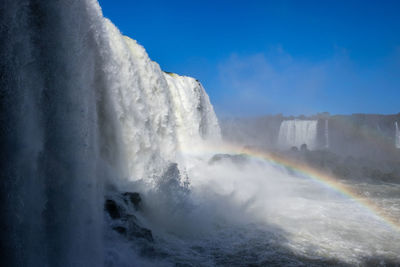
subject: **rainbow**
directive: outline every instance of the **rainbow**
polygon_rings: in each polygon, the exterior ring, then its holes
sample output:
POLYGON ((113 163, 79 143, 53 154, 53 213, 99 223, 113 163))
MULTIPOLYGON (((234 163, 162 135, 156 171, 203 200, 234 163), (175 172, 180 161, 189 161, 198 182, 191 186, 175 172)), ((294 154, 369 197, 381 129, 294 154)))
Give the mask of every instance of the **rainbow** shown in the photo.
POLYGON ((184 154, 199 155, 207 154, 211 155, 220 154, 239 154, 244 155, 261 160, 266 161, 275 166, 282 167, 303 177, 311 180, 340 194, 345 197, 354 201, 377 218, 382 222, 387 225, 393 230, 400 233, 400 218, 396 218, 386 212, 374 202, 358 193, 352 188, 344 184, 337 178, 331 175, 329 175, 304 164, 298 163, 278 155, 249 148, 236 146, 231 144, 217 145, 204 144, 200 147, 193 147, 189 150, 183 150, 184 154))

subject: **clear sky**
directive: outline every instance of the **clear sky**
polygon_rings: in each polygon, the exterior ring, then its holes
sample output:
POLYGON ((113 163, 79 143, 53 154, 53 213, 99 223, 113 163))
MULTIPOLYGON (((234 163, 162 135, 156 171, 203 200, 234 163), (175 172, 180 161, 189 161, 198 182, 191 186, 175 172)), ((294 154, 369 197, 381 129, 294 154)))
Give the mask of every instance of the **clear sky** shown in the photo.
POLYGON ((304 0, 288 1, 281 0, 271 1, 240 1, 230 0, 174 1, 99 0, 105 16, 110 18, 123 34, 130 36, 144 46, 152 59, 158 62, 163 70, 194 77, 202 82, 219 116, 244 116, 283 113, 289 115, 310 114, 327 111, 333 114, 366 113, 400 113, 400 1, 374 1, 328 0, 308 1, 304 0))

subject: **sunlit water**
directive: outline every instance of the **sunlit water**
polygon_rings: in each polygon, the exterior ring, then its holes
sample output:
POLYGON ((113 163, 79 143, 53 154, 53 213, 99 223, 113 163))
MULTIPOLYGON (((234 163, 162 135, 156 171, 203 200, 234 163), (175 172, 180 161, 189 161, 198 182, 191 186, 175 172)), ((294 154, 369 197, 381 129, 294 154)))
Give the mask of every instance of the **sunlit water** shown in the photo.
MULTIPOLYGON (((265 162, 257 160, 246 160, 246 163, 235 165, 229 159, 210 164, 198 159, 189 172, 191 179, 191 193, 185 196, 184 204, 179 204, 179 211, 171 212, 171 216, 153 223, 153 228, 157 239, 156 246, 164 255, 162 262, 185 264, 196 266, 224 265, 229 266, 266 265, 372 265, 400 264, 400 237, 399 230, 389 224, 366 207, 332 189, 305 178, 290 174, 286 170, 274 167, 265 162)), ((385 210, 394 218, 400 218, 400 184, 356 184, 349 185, 359 190, 385 210)), ((160 205, 153 203, 159 209, 160 205)))
MULTIPOLYGON (((111 22, 103 17, 97 0, 58 1, 5 0, 0 2, 0 30, 2 34, 0 72, 2 79, 0 142, 5 146, 2 167, 0 220, 2 264, 9 266, 113 266, 131 266, 188 264, 193 266, 234 265, 346 264, 399 262, 399 233, 356 202, 330 189, 263 162, 248 159, 235 165, 228 160, 209 164, 210 155, 195 157, 184 155, 183 147, 191 147, 210 140, 221 142, 219 124, 203 86, 193 78, 163 72, 158 64, 150 60, 144 48, 135 41, 123 36, 111 22), (135 214, 143 226, 152 230, 155 241, 150 247, 140 240, 129 240, 112 230, 112 223, 104 212, 104 199, 115 191, 140 192, 143 199, 143 210, 135 214), (164 176, 172 162, 178 162, 181 175, 164 176)), ((399 185, 361 184, 362 191, 395 217, 399 212, 399 185)))

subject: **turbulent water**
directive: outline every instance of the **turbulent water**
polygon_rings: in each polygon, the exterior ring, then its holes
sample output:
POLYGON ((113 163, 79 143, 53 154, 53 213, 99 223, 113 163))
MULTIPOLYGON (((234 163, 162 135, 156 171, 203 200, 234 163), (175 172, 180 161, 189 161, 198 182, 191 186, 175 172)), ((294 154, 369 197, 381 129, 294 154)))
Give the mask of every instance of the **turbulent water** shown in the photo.
MULTIPOLYGON (((0 70, 1 176, 0 191, 1 261, 7 266, 143 266, 187 264, 194 266, 269 264, 281 265, 346 264, 399 262, 400 241, 398 231, 355 202, 327 188, 267 162, 245 157, 234 160, 228 154, 216 161, 209 161, 222 142, 218 122, 209 99, 200 83, 193 78, 163 72, 157 63, 150 60, 144 48, 135 41, 122 35, 110 21, 104 18, 96 0, 68 1, 5 0, 0 3, 0 70), (119 194, 126 192, 140 192, 144 207, 139 211, 132 209, 133 217, 152 232, 155 239, 146 243, 141 239, 127 239, 114 230, 116 224, 104 210, 105 198, 112 198, 124 206, 119 194)), ((316 121, 285 121, 281 126, 283 142, 288 146, 306 144, 312 148, 316 138, 316 121)), ((399 185, 364 185, 365 192, 382 189, 384 193, 371 196, 392 214, 399 216, 399 185)))
POLYGON ((313 149, 316 148, 317 142, 317 128, 318 120, 286 120, 281 123, 278 136, 278 143, 282 149, 288 149, 294 146, 300 148, 301 145, 306 144, 309 149, 313 149))

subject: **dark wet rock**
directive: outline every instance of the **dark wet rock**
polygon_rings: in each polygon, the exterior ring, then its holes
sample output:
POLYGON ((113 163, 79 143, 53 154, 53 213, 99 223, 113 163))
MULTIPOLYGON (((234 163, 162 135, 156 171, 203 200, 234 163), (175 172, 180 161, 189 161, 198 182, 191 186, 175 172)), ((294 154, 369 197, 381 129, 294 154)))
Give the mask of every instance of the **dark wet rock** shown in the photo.
POLYGON ((112 228, 114 229, 112 230, 114 230, 119 233, 123 235, 126 235, 127 233, 127 229, 124 227, 120 226, 116 226, 112 228))
POLYGON ((168 167, 166 171, 164 172, 163 177, 164 179, 162 180, 174 178, 179 178, 181 176, 180 173, 177 163, 171 163, 168 167))
POLYGON ((143 227, 137 217, 134 213, 139 210, 140 204, 142 200, 139 193, 126 192, 120 195, 113 196, 113 199, 106 199, 104 208, 112 220, 112 229, 125 237, 130 240, 135 240, 139 239, 144 240, 150 242, 154 241, 152 233, 148 228, 143 227))
POLYGON ((175 163, 171 163, 163 174, 158 184, 158 188, 166 192, 170 192, 172 194, 176 195, 185 194, 189 192, 189 180, 187 175, 183 173, 181 174, 177 164, 175 163))
POLYGON ((144 245, 140 250, 140 255, 143 257, 145 257, 153 259, 162 259, 168 257, 168 254, 162 251, 158 250, 156 250, 154 246, 150 245, 144 245))
POLYGON ((129 220, 127 224, 127 235, 129 239, 142 238, 150 242, 152 242, 154 241, 153 236, 151 230, 148 229, 140 226, 135 220, 129 220))
POLYGON ((192 264, 184 263, 177 263, 176 262, 175 267, 192 267, 193 265, 192 264))
POLYGON ((140 194, 136 192, 125 192, 124 194, 123 192, 124 199, 126 202, 130 202, 133 206, 136 209, 134 210, 138 210, 140 209, 140 205, 142 200, 140 194))
POLYGON ((131 214, 127 214, 125 215, 120 219, 123 221, 130 221, 132 220, 137 221, 137 219, 135 215, 131 214))
POLYGON ((122 221, 122 226, 115 226, 111 228, 128 239, 131 240, 143 239, 149 242, 154 242, 154 239, 151 230, 148 229, 139 225, 139 223, 135 217, 130 217, 132 218, 122 221))
POLYGON ((107 199, 105 203, 105 209, 112 219, 117 219, 121 218, 121 216, 119 208, 117 204, 114 200, 108 199, 107 199))
POLYGON ((362 266, 368 266, 366 267, 373 266, 392 267, 399 267, 400 265, 400 263, 392 260, 381 258, 366 258, 368 259, 364 259, 361 265, 362 266))

